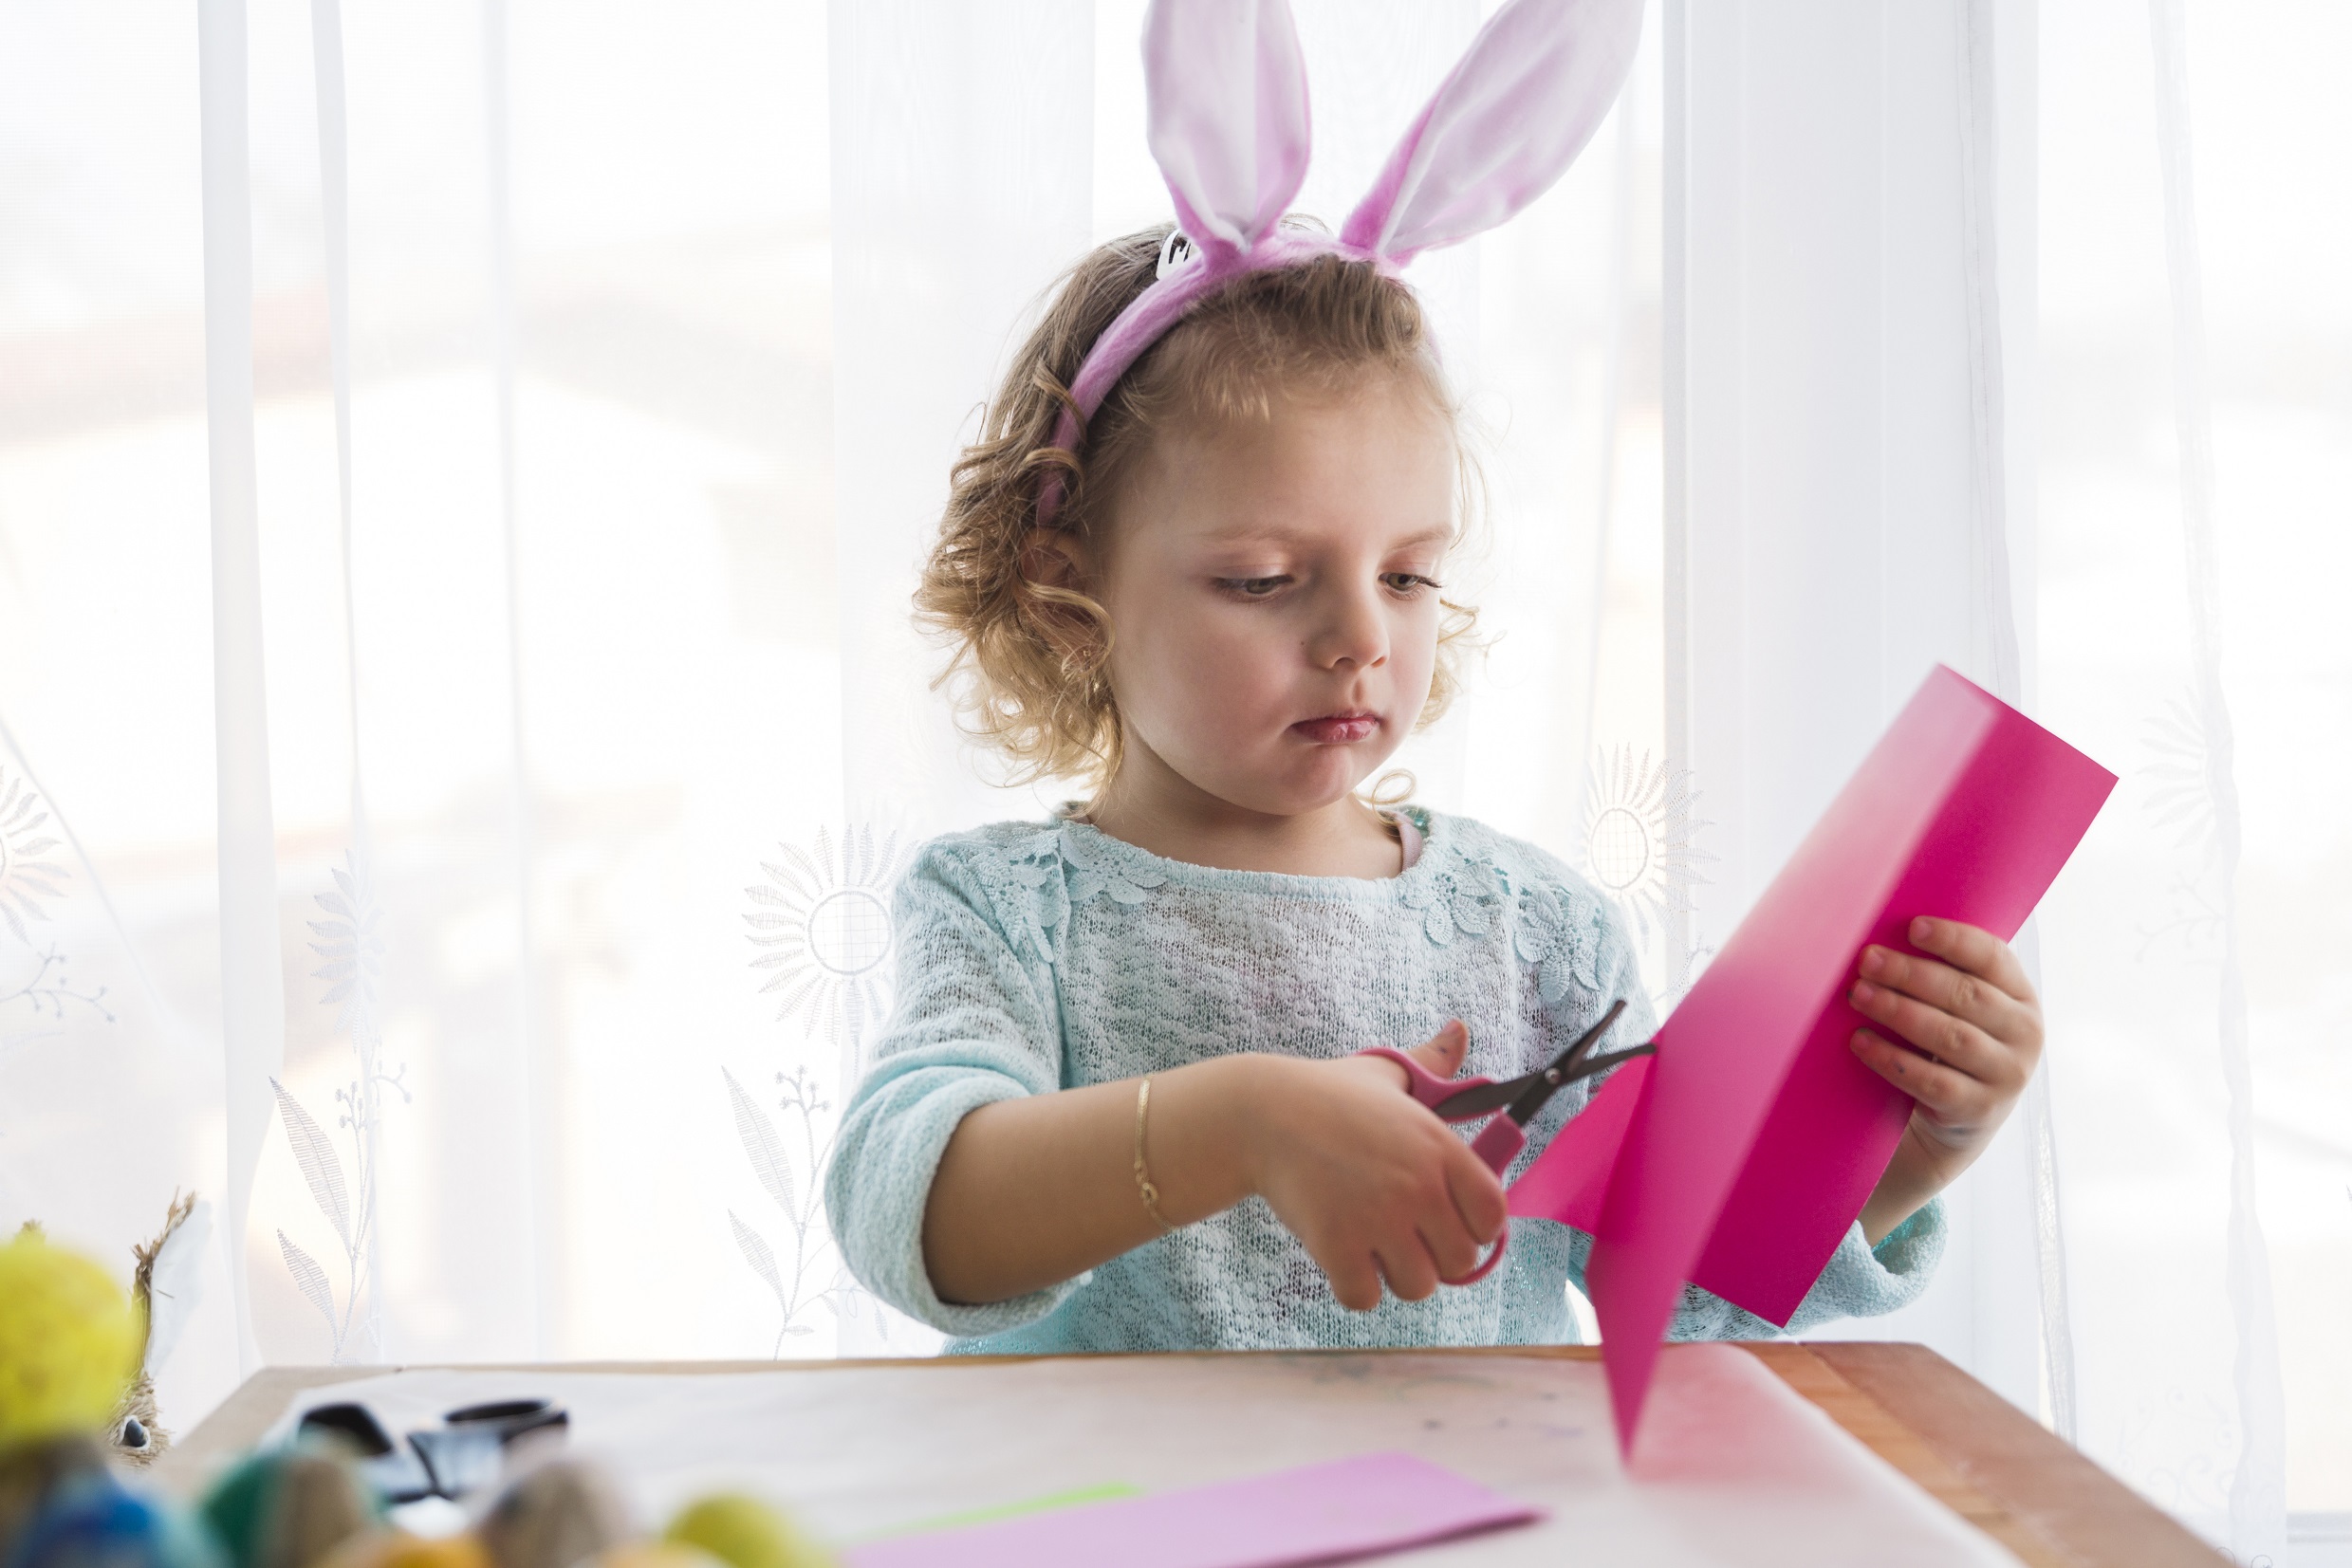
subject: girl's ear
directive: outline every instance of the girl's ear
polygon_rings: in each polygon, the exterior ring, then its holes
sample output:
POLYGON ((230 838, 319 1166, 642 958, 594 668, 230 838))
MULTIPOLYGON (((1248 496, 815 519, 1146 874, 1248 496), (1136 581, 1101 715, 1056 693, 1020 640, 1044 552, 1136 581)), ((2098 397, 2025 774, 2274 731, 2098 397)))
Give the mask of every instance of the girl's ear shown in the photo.
POLYGON ((1087 542, 1065 530, 1045 527, 1032 527, 1025 544, 1021 558, 1021 577, 1034 586, 1065 593, 1083 593, 1093 575, 1093 556, 1087 542))
POLYGON ((1033 527, 1024 545, 1019 568, 1024 586, 1021 594, 1023 618, 1049 642, 1065 672, 1098 670, 1109 650, 1108 614, 1093 594, 1096 562, 1087 541, 1072 533, 1048 527, 1033 527))

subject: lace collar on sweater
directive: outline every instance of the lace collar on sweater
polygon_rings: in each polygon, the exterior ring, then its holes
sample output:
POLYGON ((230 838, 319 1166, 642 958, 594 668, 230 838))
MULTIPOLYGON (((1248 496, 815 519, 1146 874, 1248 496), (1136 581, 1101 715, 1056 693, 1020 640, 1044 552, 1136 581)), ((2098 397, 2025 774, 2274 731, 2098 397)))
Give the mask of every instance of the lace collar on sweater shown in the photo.
POLYGON ((1463 935, 1481 937, 1506 931, 1521 960, 1538 968, 1544 999, 1553 1002, 1571 986, 1597 994, 1602 949, 1611 930, 1602 905, 1584 883, 1552 875, 1509 852, 1510 843, 1471 824, 1415 806, 1401 808, 1422 834, 1422 852, 1414 864, 1390 878, 1314 876, 1208 867, 1160 857, 1065 816, 1001 845, 1005 871, 1028 895, 1027 936, 1040 958, 1051 966, 1067 935, 1071 911, 1102 897, 1139 911, 1161 890, 1177 889, 1239 899, 1288 899, 1324 903, 1391 904, 1412 913, 1425 940, 1442 949, 1463 935))

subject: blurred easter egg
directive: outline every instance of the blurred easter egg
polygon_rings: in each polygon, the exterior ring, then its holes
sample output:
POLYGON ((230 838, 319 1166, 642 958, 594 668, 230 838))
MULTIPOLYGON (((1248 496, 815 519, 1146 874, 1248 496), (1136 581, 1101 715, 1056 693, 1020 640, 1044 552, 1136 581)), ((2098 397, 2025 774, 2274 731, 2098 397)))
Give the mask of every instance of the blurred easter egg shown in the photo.
POLYGON ((663 1540, 627 1541, 610 1548, 591 1559, 591 1568, 724 1568, 722 1561, 705 1551, 694 1546, 663 1540))
POLYGON ((756 1498, 738 1494, 718 1494, 696 1500, 676 1516, 664 1536, 668 1541, 696 1547, 734 1568, 830 1568, 834 1559, 812 1541, 782 1512, 756 1498))
POLYGON ((435 1538, 422 1538, 395 1530, 355 1538, 329 1559, 332 1568, 493 1568, 493 1561, 482 1541, 474 1535, 463 1533, 435 1538))
POLYGON ((6 1563, 12 1545, 58 1487, 78 1477, 105 1474, 105 1452, 97 1437, 79 1433, 22 1445, 0 1453, 0 1563, 6 1563))
POLYGON ((593 1465, 575 1459, 562 1459, 544 1464, 525 1473, 500 1495, 481 1521, 478 1533, 497 1568, 570 1568, 628 1540, 633 1533, 628 1514, 613 1483, 593 1465))
POLYGON ((77 1253, 51 1245, 39 1232, 27 1229, 0 1247, 0 1450, 62 1433, 96 1430, 105 1426, 136 1372, 143 1335, 127 1295, 102 1265, 77 1253))
POLYGON ((381 1528, 381 1504, 346 1456, 321 1446, 256 1453, 233 1468, 215 1485, 202 1503, 202 1516, 225 1549, 232 1568, 315 1568, 347 1541, 381 1528))
POLYGON ((207 1532, 192 1518, 165 1504, 123 1489, 109 1474, 77 1476, 59 1486, 32 1518, 8 1553, 5 1568, 220 1568, 219 1553, 207 1532))

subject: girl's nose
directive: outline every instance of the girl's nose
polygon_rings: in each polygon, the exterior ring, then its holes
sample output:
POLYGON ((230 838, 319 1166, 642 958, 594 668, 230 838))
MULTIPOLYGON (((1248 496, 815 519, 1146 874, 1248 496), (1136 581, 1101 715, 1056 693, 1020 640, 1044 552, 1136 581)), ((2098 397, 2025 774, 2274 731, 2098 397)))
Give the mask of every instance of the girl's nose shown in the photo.
POLYGON ((1325 603, 1319 606, 1319 625, 1309 640, 1308 655, 1316 667, 1334 670, 1349 664, 1362 669, 1385 660, 1388 645, 1388 625, 1375 582, 1367 592, 1352 589, 1334 590, 1325 603))

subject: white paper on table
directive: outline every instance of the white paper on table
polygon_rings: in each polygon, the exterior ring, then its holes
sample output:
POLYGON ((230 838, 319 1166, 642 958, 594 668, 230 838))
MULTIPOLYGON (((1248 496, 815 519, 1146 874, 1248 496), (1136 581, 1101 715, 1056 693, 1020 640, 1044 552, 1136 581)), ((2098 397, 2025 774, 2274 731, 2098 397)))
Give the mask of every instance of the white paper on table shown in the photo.
POLYGON ((1631 1477, 1618 1458, 1601 1363, 1542 1356, 1304 1354, 1074 1357, 1011 1363, 795 1364, 771 1373, 401 1372, 306 1392, 271 1431, 281 1438, 306 1408, 348 1400, 366 1402, 393 1433, 435 1424, 450 1408, 505 1398, 550 1397, 569 1410, 571 1449, 608 1466, 648 1527, 705 1490, 746 1489, 781 1502, 818 1536, 843 1544, 931 1519, 1115 1483, 1157 1492, 1381 1449, 1417 1453, 1506 1494, 1550 1509, 1545 1522, 1404 1553, 1412 1561, 1469 1565, 1578 1562, 1826 1568, 1846 1564, 2009 1565, 2017 1560, 1859 1443, 1746 1353, 1726 1345, 1669 1346, 1631 1477))

